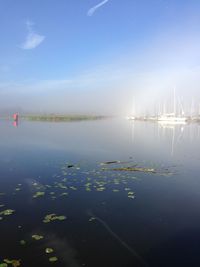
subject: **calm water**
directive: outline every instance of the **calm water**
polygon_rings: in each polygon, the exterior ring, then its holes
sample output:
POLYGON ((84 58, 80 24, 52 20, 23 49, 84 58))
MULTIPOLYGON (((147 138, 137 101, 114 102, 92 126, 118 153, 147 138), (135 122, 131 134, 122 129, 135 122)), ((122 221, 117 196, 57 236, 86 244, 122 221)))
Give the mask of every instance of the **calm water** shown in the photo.
POLYGON ((139 266, 166 267, 200 266, 200 150, 200 126, 195 124, 180 126, 161 126, 156 123, 134 122, 118 119, 106 119, 108 120, 64 123, 29 122, 21 121, 17 128, 9 121, 0 121, 0 212, 10 209, 14 211, 11 215, 0 215, 0 238, 1 242, 0 263, 5 259, 21 259, 21 266, 60 266, 79 267, 83 266, 94 267, 132 267, 139 266), (131 167, 135 166, 155 169, 156 173, 148 172, 136 172, 113 170, 122 167, 131 167), (50 214, 55 219, 47 223, 43 222, 45 216, 50 214), (39 241, 32 238, 33 234, 43 237, 39 241), (45 248, 53 248, 53 252, 49 254, 45 252, 45 248), (57 261, 53 263, 49 262, 50 257, 57 257, 57 261), (121 161, 113 164, 100 164, 108 161, 121 161), (55 216, 66 216, 61 221, 55 216))

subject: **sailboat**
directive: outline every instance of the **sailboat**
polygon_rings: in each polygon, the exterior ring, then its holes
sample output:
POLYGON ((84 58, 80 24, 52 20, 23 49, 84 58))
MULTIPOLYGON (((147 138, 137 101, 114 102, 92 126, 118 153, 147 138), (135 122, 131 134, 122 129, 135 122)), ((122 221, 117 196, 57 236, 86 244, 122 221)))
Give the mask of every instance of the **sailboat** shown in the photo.
POLYGON ((135 116, 127 116, 127 119, 130 120, 135 120, 135 116))
POLYGON ((177 114, 176 111, 176 100, 175 87, 174 89, 174 111, 171 113, 165 113, 162 115, 158 116, 158 120, 160 123, 179 124, 185 124, 187 120, 187 117, 184 116, 184 112, 182 108, 182 114, 180 115, 175 115, 177 114))

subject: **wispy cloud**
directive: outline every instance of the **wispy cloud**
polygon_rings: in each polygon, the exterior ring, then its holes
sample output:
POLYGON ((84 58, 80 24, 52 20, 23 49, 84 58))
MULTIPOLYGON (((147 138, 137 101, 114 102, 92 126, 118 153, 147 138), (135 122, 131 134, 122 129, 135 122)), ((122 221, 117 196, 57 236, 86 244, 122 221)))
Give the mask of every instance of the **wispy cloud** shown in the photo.
POLYGON ((87 14, 88 16, 92 16, 98 8, 99 8, 108 2, 110 0, 105 0, 101 2, 93 7, 89 9, 87 14))
POLYGON ((40 45, 45 39, 45 36, 43 35, 41 35, 35 32, 34 31, 33 26, 34 28, 34 23, 30 21, 27 21, 26 23, 27 31, 28 31, 25 42, 21 45, 21 48, 26 50, 33 49, 40 45))

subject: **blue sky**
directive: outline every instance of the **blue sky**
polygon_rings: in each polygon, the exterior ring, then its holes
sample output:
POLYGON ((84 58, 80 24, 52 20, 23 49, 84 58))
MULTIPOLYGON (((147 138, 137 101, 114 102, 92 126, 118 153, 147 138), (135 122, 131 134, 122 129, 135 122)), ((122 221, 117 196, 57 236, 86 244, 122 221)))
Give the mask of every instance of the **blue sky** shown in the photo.
POLYGON ((67 112, 99 112, 103 110, 109 113, 113 113, 117 110, 123 113, 129 112, 133 103, 129 100, 134 97, 146 106, 157 100, 156 96, 170 91, 175 84, 180 95, 184 91, 185 97, 191 89, 195 98, 199 98, 198 88, 200 53, 200 1, 172 0, 80 0, 31 0, 27 1, 23 0, 14 1, 8 0, 0 0, 0 31, 1 35, 0 50, 0 103, 2 107, 19 106, 25 109, 29 108, 33 110, 67 112), (145 100, 150 97, 154 100, 145 100))

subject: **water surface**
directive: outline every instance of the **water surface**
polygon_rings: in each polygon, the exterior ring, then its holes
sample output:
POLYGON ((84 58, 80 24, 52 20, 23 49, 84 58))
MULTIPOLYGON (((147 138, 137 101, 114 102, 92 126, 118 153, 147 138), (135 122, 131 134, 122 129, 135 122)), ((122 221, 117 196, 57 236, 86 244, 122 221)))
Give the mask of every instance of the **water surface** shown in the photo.
POLYGON ((107 120, 72 122, 64 123, 20 121, 18 127, 14 126, 10 121, 0 121, 0 206, 0 212, 10 209, 14 211, 12 215, 0 215, 0 230, 1 242, 0 263, 5 259, 21 259, 21 266, 63 266, 78 267, 82 266, 95 267, 163 266, 200 266, 200 190, 199 171, 200 155, 199 151, 200 139, 200 126, 196 124, 170 126, 147 122, 135 122, 122 119, 105 119, 107 120), (154 169, 156 173, 146 172, 115 171, 115 168, 134 166, 154 169), (63 220, 56 219, 47 223, 43 222, 45 217, 50 214, 54 216, 66 216, 63 220), (38 235, 44 237, 39 240, 33 240, 32 235, 38 235), (53 263, 49 262, 49 257, 57 257, 57 261, 53 263), (53 252, 48 254, 44 252, 46 248, 53 248, 53 252), (119 161, 112 164, 101 164, 108 161, 119 161))

